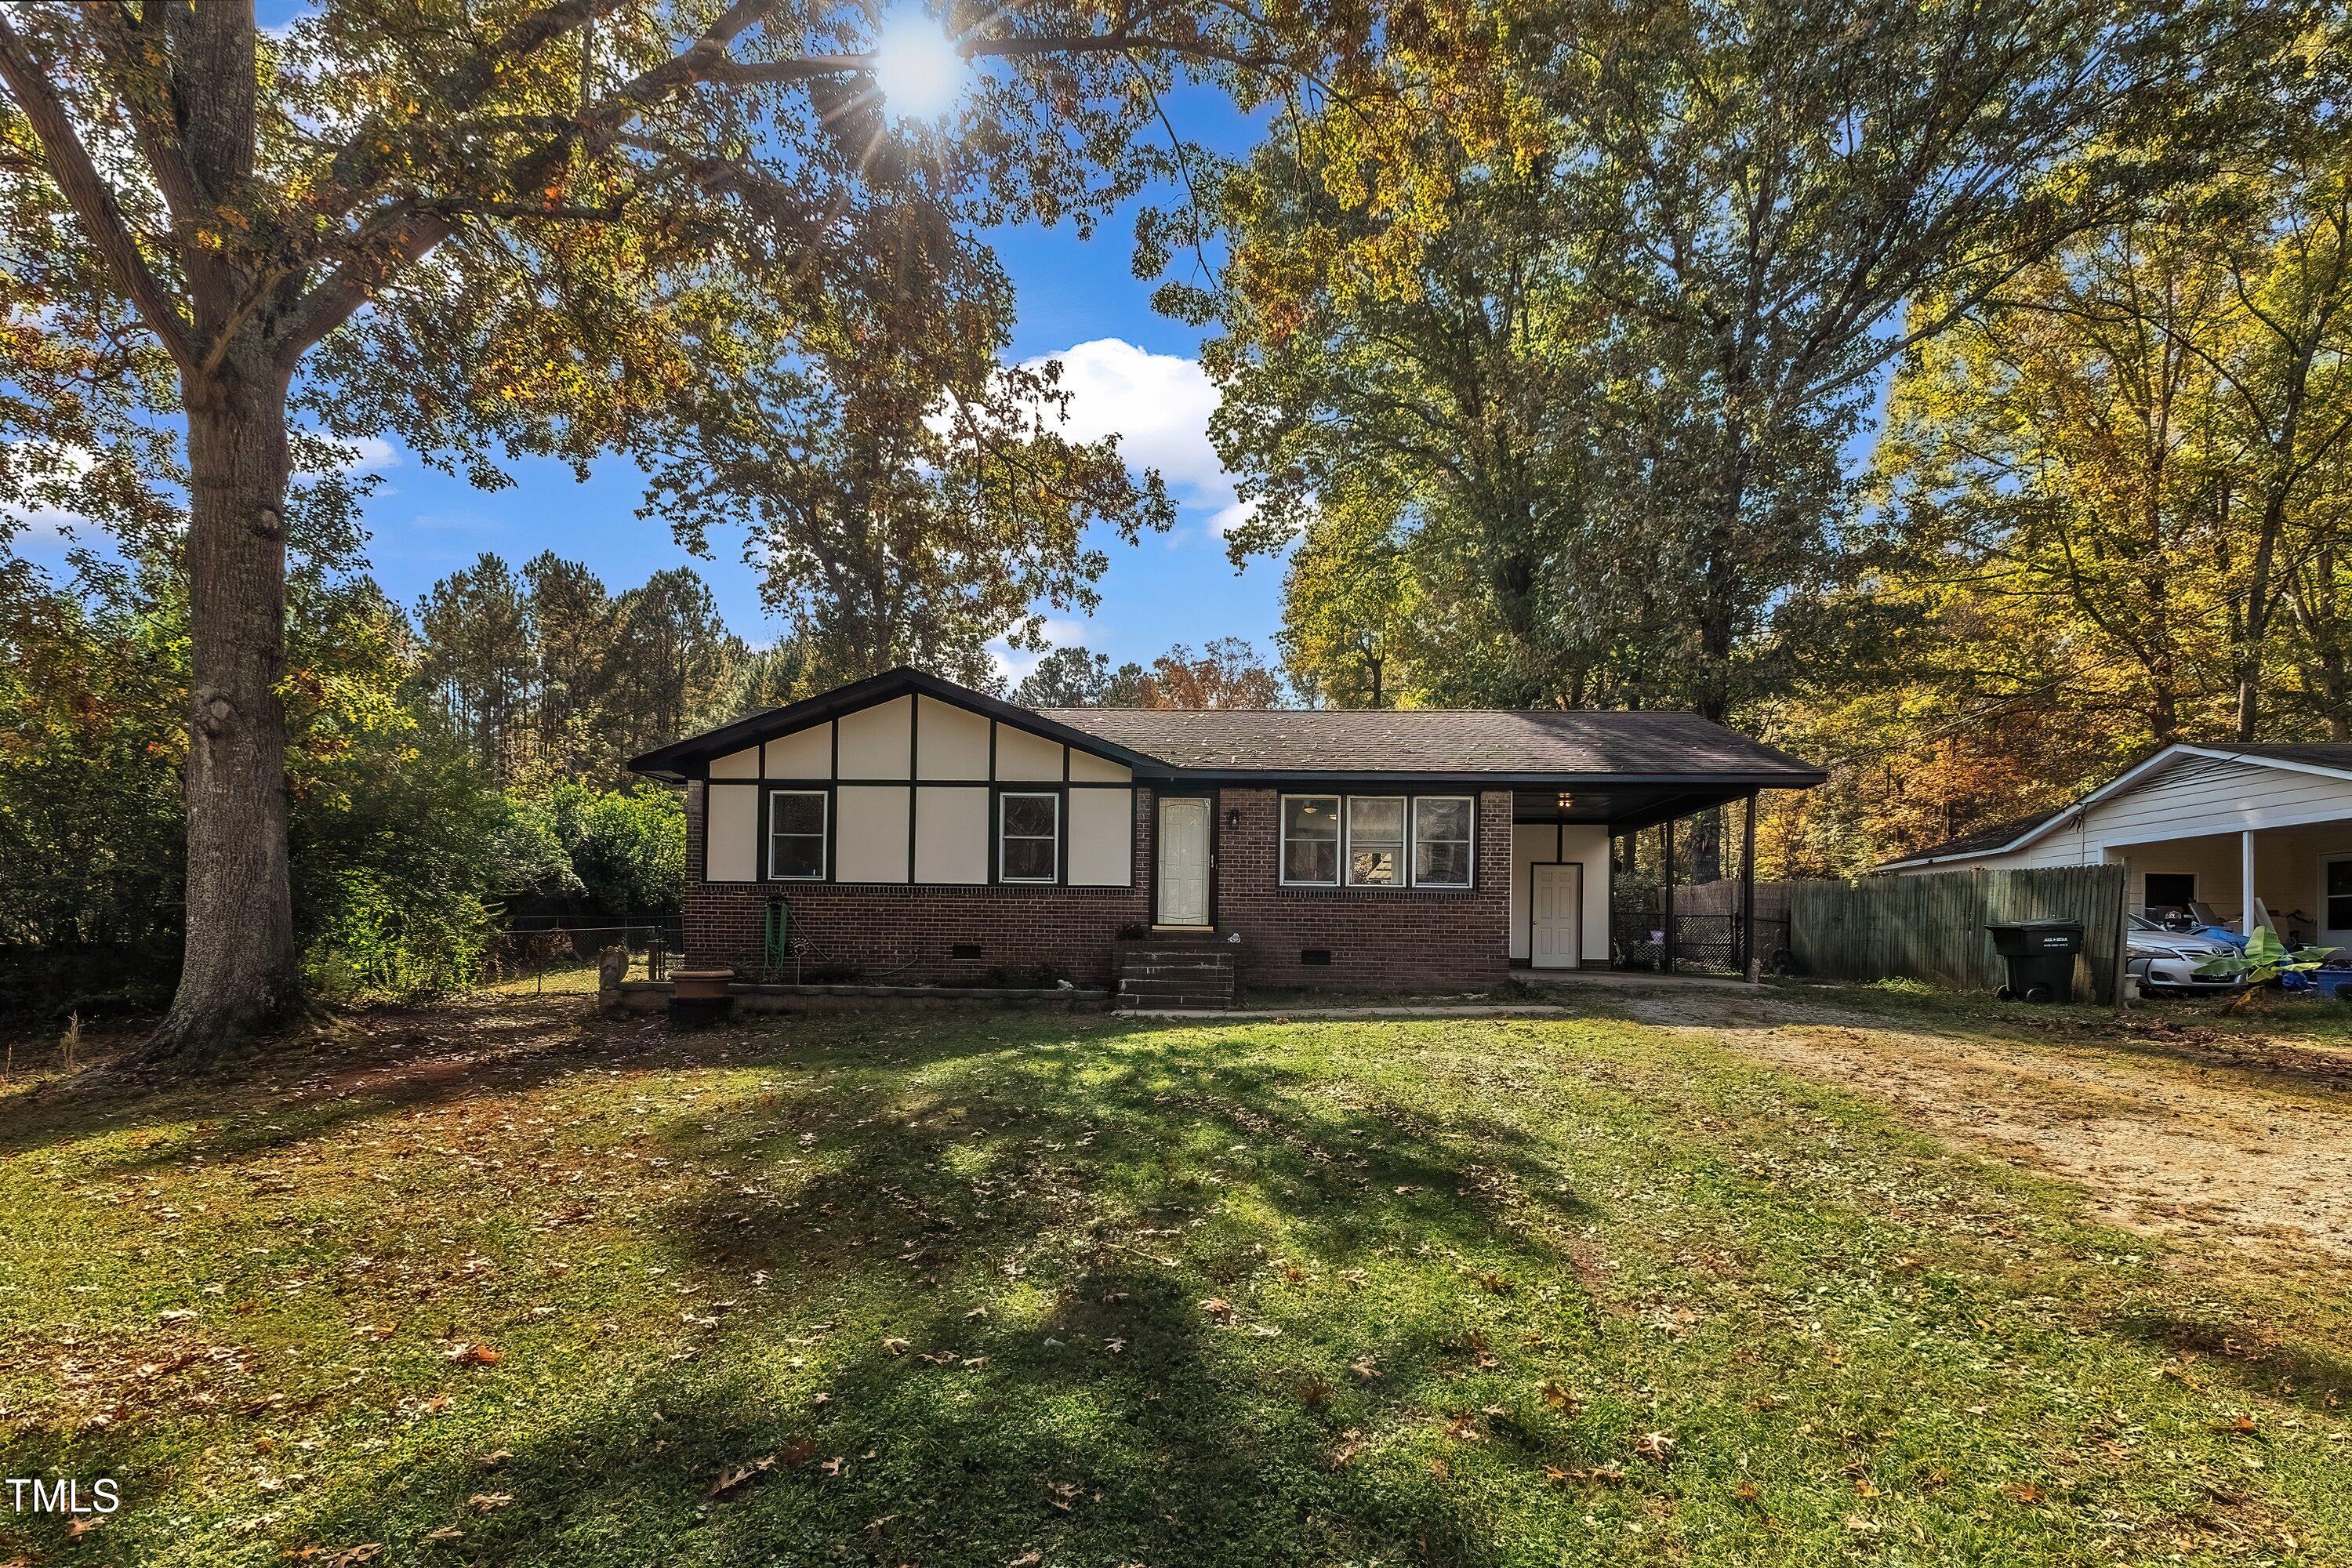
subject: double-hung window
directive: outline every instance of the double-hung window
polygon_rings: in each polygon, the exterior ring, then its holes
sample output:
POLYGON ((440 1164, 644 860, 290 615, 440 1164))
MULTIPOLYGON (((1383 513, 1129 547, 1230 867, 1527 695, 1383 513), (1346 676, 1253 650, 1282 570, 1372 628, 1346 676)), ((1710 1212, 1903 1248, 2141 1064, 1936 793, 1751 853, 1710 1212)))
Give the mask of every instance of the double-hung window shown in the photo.
POLYGON ((1405 886, 1406 799, 1402 796, 1349 796, 1347 803, 1348 879, 1350 886, 1399 887, 1405 886))
POLYGON ((1059 795, 1055 793, 1006 793, 999 798, 999 881, 1046 883, 1055 882, 1058 864, 1059 795))
POLYGON ((1413 801, 1413 885, 1420 887, 1465 889, 1472 885, 1473 802, 1469 796, 1420 796, 1413 801))
POLYGON ((1337 887, 1339 880, 1340 851, 1340 797, 1333 795, 1289 795, 1282 798, 1280 879, 1285 885, 1337 887))
POLYGON ((822 880, 825 878, 828 796, 824 791, 773 791, 770 795, 770 838, 769 876, 774 879, 822 880))

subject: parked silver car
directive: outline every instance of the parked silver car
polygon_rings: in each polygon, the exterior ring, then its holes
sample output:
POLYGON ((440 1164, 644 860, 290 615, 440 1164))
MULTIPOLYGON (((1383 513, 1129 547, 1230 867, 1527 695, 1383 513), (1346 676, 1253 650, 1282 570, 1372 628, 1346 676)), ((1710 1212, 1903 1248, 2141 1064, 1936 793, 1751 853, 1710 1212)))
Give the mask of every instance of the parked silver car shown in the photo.
POLYGON ((2137 977, 2144 991, 2225 992, 2244 988, 2242 977, 2202 977, 2195 972, 2211 958, 2235 953, 2239 950, 2227 942, 2193 931, 2173 931, 2138 913, 2129 916, 2126 965, 2127 973, 2137 977))

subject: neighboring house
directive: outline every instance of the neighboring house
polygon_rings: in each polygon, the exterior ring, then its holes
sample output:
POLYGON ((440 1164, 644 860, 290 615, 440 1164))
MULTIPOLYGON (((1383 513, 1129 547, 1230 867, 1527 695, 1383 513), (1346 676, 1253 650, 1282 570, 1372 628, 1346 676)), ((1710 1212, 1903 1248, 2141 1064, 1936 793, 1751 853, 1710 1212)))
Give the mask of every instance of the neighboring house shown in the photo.
POLYGON ((2132 910, 2184 910, 2201 903, 2242 931, 2250 898, 2260 900, 2284 936, 2352 948, 2352 744, 2170 744, 2062 810, 2006 823, 1882 865, 1880 870, 1906 874, 1980 868, 2017 868, 2121 862, 2127 867, 2126 900, 2132 910))
POLYGON ((1276 984, 1493 983, 1516 964, 1564 968, 1610 962, 1610 838, 1770 788, 1810 788, 1823 774, 1786 754, 1687 713, 1612 711, 1028 710, 903 668, 683 740, 633 760, 633 769, 688 785, 685 945, 693 963, 757 967, 771 901, 782 898, 813 966, 931 983, 1043 969, 1083 984, 1109 979, 1118 938, 1174 931, 1231 944, 1244 980, 1276 984))

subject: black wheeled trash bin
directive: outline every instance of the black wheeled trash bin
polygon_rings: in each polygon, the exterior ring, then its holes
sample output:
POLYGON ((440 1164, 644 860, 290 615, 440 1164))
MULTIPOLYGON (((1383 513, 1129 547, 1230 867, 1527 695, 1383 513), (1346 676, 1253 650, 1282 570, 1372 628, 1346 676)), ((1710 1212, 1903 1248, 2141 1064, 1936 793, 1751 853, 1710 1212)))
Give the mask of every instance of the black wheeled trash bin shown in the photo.
POLYGON ((1998 953, 2006 961, 2008 982, 1997 994, 2002 998, 2041 1003, 2071 1003, 2076 956, 2082 949, 2084 928, 2079 921, 2053 919, 1990 923, 1988 928, 1998 953))

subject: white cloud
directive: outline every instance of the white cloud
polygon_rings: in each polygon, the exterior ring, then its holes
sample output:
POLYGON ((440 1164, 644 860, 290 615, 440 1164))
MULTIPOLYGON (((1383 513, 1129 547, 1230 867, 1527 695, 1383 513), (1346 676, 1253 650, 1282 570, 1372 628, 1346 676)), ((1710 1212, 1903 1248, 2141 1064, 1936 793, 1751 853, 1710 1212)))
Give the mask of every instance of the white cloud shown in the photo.
POLYGON ((1221 509, 1209 520, 1210 531, 1220 539, 1226 538, 1253 520, 1260 509, 1261 501, 1254 500, 1237 500, 1221 509))
MULTIPOLYGON (((0 507, 0 512, 19 527, 14 542, 38 551, 61 545, 73 532, 96 526, 84 516, 53 504, 24 502, 0 507)), ((54 477, 58 468, 75 481, 86 477, 98 461, 94 453, 77 446, 47 447, 28 439, 11 442, 4 461, 15 471, 54 477)))
POLYGON ((1043 622, 1040 630, 1050 646, 1046 651, 1015 650, 1002 637, 990 641, 984 647, 997 674, 1009 684, 1016 684, 1036 668, 1047 650, 1084 645, 1089 630, 1088 623, 1080 620, 1048 616, 1043 622))
POLYGON ((1233 488, 1209 440, 1207 427, 1219 395, 1195 359, 1150 353, 1116 338, 1090 341, 1030 363, 1032 366, 1057 358, 1063 365, 1062 387, 1072 395, 1063 429, 1074 438, 1092 440, 1106 435, 1118 435, 1122 454, 1135 466, 1157 468, 1173 489, 1203 504, 1229 502, 1233 488))
POLYGON ((400 460, 399 449, 388 439, 380 436, 366 436, 340 442, 350 453, 330 471, 345 474, 381 469, 397 466, 400 460))

